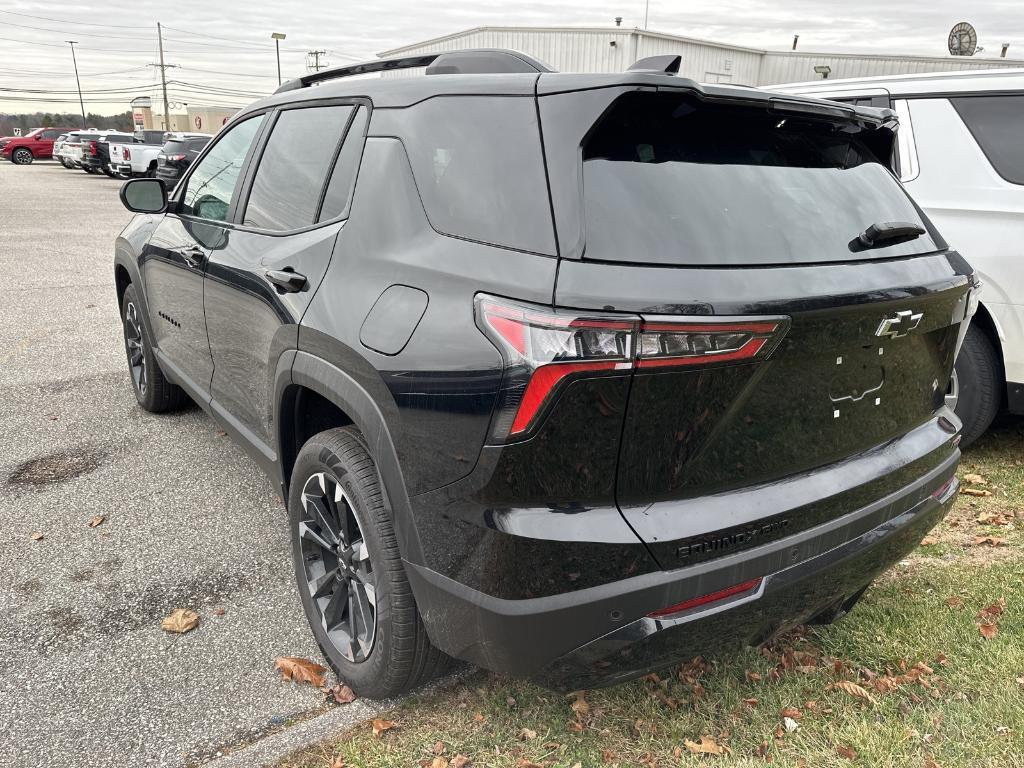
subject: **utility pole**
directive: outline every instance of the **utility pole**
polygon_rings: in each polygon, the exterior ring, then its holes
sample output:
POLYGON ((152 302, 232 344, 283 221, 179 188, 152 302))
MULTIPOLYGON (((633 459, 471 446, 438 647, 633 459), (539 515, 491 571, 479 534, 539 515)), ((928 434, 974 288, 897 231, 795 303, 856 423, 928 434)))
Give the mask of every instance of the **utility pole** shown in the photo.
POLYGON ((166 65, 164 61, 164 55, 162 41, 162 31, 161 24, 157 21, 158 33, 159 51, 160 63, 159 63, 161 74, 165 129, 167 131, 171 131, 170 122, 169 104, 168 100, 166 80, 166 65))
POLYGON ((326 50, 314 50, 307 53, 307 68, 313 72, 317 72, 327 67, 328 63, 320 64, 320 57, 326 55, 326 50))
POLYGON ((80 83, 79 75, 77 69, 77 63, 74 50, 74 45, 79 41, 74 41, 68 40, 67 42, 71 47, 74 68, 79 98, 82 117, 82 130, 87 127, 87 121, 80 83))
POLYGON ((286 39, 286 34, 276 32, 271 35, 275 42, 277 65, 277 74, 279 87, 282 83, 280 60, 280 51, 279 46, 280 40, 286 39))
POLYGON ((644 25, 643 26, 644 30, 647 30, 648 26, 649 6, 651 0, 646 0, 645 5, 644 25))

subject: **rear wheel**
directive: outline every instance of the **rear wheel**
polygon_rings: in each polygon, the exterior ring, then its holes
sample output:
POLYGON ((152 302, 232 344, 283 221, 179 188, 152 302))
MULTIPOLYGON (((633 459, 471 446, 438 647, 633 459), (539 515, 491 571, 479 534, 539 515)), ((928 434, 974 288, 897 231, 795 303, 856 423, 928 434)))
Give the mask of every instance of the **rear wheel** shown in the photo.
POLYGON ((401 559, 389 511, 383 497, 375 465, 357 430, 349 427, 325 431, 308 440, 296 459, 289 496, 289 513, 295 569, 303 607, 318 645, 339 677, 363 697, 380 698, 396 695, 435 677, 446 665, 447 657, 431 645, 419 615, 401 559))
POLYGON ((955 365, 955 373, 949 400, 955 403, 954 410, 963 423, 962 445, 967 446, 977 440, 989 427, 999 409, 1001 402, 1002 373, 996 350, 986 333, 975 324, 969 328, 955 365))
POLYGON ((11 155, 11 159, 12 163, 20 165, 27 165, 32 163, 34 158, 32 152, 26 148, 20 148, 13 151, 11 155))
POLYGON ((134 285, 129 285, 122 300, 122 313, 125 348, 134 391, 139 405, 145 410, 156 413, 179 409, 187 400, 187 396, 181 388, 167 380, 159 366, 153 350, 152 335, 148 326, 148 321, 140 305, 134 285))
POLYGON ((61 163, 65 168, 70 169, 74 167, 70 161, 63 157, 59 158, 61 163))

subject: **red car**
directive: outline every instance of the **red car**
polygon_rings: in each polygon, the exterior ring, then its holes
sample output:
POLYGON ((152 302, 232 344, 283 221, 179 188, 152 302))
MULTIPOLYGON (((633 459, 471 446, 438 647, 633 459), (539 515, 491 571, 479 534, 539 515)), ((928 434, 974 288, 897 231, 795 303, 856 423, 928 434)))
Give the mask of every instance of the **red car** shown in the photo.
POLYGON ((52 153, 54 141, 62 134, 75 130, 71 128, 38 128, 26 135, 19 137, 13 136, 0 138, 0 156, 16 164, 26 165, 32 163, 34 159, 48 159, 52 157, 52 153))

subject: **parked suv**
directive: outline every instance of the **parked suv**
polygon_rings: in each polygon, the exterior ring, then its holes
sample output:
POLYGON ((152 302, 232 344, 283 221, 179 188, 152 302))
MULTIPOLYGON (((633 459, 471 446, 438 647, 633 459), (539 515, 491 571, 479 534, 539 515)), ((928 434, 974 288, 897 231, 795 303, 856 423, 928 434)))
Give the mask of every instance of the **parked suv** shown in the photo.
POLYGON ((48 159, 52 157, 54 141, 60 136, 73 130, 69 128, 38 128, 21 137, 3 137, 0 147, 0 156, 16 164, 28 165, 36 159, 48 159))
POLYGON ((137 215, 116 242, 115 275, 132 385, 142 408, 160 413, 195 399, 259 463, 286 497, 300 595, 312 632, 339 676, 366 697, 392 695, 430 677, 452 656, 568 690, 613 684, 697 655, 763 641, 794 623, 832 621, 847 612, 877 575, 914 548, 955 499, 960 423, 944 401, 957 347, 967 329, 976 284, 971 267, 949 247, 890 172, 897 123, 892 112, 680 79, 677 57, 657 57, 618 75, 561 74, 512 51, 465 51, 378 62, 309 74, 239 113, 206 148, 170 196, 159 178, 125 183, 121 198, 137 215), (426 77, 346 80, 345 75, 428 65, 426 77))
POLYGON ((964 445, 983 435, 1001 406, 1013 413, 1024 414, 1024 172, 1024 68, 987 71, 953 72, 826 81, 778 86, 793 92, 851 103, 892 107, 900 117, 897 170, 908 192, 946 234, 956 242, 977 269, 983 286, 978 314, 965 340, 962 354, 958 356, 952 390, 956 412, 964 424, 964 445))
POLYGON ((155 176, 164 180, 171 187, 180 178, 206 145, 210 142, 212 135, 202 134, 184 134, 172 133, 167 135, 167 139, 157 157, 157 165, 155 176))

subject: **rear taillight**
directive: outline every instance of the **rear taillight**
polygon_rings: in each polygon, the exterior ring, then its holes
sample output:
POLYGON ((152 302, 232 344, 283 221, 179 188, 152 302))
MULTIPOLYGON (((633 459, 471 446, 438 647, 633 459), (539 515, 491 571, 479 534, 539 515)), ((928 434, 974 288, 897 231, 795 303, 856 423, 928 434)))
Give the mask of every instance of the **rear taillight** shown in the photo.
POLYGON ((126 147, 122 151, 123 160, 130 161, 131 157, 130 149, 126 147))
POLYGON ((90 141, 89 146, 89 152, 91 156, 96 156, 98 151, 97 145, 97 141, 90 141))
POLYGON ((185 160, 186 154, 175 154, 173 155, 165 155, 165 160, 180 161, 178 162, 185 160))
POLYGON ((746 597, 756 592, 762 583, 762 578, 758 578, 748 581, 711 593, 675 604, 652 612, 646 615, 651 618, 667 618, 701 607, 720 602, 731 598, 746 597))
POLYGON ((634 315, 590 313, 546 309, 481 294, 476 299, 477 324, 501 351, 506 366, 490 440, 500 442, 522 438, 536 424, 558 388, 573 379, 620 375, 635 369, 704 366, 767 357, 780 340, 789 319, 785 318, 732 319, 714 318, 644 318, 634 315))

